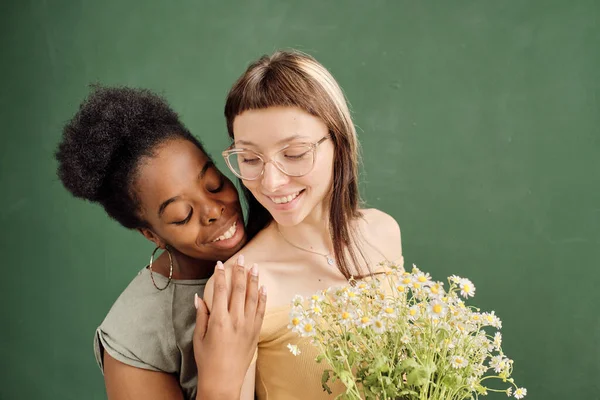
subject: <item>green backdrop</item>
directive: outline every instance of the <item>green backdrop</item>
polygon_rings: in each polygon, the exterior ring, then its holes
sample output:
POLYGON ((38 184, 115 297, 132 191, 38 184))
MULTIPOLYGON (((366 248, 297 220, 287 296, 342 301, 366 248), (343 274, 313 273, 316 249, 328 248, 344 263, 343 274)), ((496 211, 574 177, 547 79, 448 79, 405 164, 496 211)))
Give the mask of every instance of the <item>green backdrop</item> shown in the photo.
POLYGON ((0 399, 104 399, 103 381, 92 354, 92 334, 117 296, 148 258, 152 248, 138 233, 127 231, 106 217, 100 208, 71 198, 56 178, 53 153, 64 125, 88 91, 88 83, 123 84, 154 89, 164 94, 189 127, 216 156, 228 144, 222 111, 228 88, 251 60, 282 47, 295 47, 313 54, 333 72, 351 101, 363 148, 362 194, 369 205, 393 214, 402 228, 405 258, 441 279, 453 273, 471 278, 478 287, 474 302, 486 310, 495 310, 504 321, 504 349, 515 361, 515 379, 528 388, 530 399, 600 399, 600 294, 600 138, 600 2, 555 0, 394 1, 260 0, 249 2, 204 1, 4 1, 0 6, 1 68, 0 115, 2 132, 0 209, 2 270, 0 347, 2 363, 0 399))

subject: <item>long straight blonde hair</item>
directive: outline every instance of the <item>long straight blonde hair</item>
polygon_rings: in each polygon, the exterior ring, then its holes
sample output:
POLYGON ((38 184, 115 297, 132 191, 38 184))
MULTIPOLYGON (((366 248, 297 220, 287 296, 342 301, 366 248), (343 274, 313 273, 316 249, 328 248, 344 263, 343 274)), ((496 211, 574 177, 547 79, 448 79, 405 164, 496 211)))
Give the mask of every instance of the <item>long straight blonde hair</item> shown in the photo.
MULTIPOLYGON (((244 73, 235 83, 228 94, 225 107, 225 115, 229 137, 234 138, 233 124, 236 117, 247 110, 262 109, 279 106, 286 107, 297 107, 312 115, 321 119, 328 127, 334 148, 333 182, 329 199, 329 222, 335 256, 339 270, 347 279, 351 276, 350 265, 351 261, 361 275, 361 269, 353 246, 356 230, 351 222, 360 217, 359 206, 361 202, 358 187, 359 144, 346 99, 339 85, 327 69, 309 55, 296 51, 278 51, 269 56, 264 56, 251 64, 244 73)), ((249 190, 242 185, 244 195, 249 206, 247 233, 251 238, 272 221, 272 216, 254 197, 249 190)))

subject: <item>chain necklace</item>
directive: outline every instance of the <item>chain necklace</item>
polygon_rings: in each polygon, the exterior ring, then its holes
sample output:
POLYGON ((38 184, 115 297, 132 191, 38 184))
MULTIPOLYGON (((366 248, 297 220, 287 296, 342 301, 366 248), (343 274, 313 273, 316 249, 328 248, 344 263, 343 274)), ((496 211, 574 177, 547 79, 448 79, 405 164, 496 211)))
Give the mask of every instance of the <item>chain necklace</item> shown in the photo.
POLYGON ((279 224, 276 224, 276 228, 280 236, 290 245, 300 250, 319 255, 326 258, 327 263, 331 266, 335 265, 335 260, 329 253, 325 254, 314 251, 309 249, 303 248, 294 244, 287 239, 282 233, 279 228, 279 224))

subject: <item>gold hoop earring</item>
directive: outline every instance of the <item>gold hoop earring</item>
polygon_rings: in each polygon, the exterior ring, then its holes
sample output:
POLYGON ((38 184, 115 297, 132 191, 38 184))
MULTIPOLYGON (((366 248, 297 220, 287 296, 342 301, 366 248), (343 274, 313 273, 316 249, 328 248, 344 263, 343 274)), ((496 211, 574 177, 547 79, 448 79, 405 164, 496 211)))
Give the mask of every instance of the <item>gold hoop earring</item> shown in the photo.
POLYGON ((161 291, 166 289, 169 285, 172 279, 173 269, 173 261, 171 253, 167 246, 165 248, 166 252, 167 251, 170 263, 170 268, 168 280, 167 284, 163 287, 162 288, 158 287, 154 279, 153 274, 153 270, 152 270, 155 253, 161 248, 157 246, 154 250, 151 255, 149 266, 150 274, 151 279, 153 284, 156 289, 161 291))

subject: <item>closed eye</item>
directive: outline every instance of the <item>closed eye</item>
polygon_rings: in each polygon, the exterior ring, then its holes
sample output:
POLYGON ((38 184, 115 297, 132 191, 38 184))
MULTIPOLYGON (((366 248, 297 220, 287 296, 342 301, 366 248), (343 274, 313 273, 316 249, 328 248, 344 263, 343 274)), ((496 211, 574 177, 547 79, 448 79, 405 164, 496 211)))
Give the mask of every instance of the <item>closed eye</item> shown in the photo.
POLYGON ((217 188, 213 189, 209 189, 207 190, 211 193, 217 193, 223 189, 225 183, 225 179, 223 175, 220 175, 220 180, 219 185, 217 188))
POLYGON ((177 225, 185 225, 191 218, 193 213, 193 209, 190 209, 190 211, 188 215, 184 220, 172 222, 172 224, 177 225))

